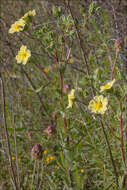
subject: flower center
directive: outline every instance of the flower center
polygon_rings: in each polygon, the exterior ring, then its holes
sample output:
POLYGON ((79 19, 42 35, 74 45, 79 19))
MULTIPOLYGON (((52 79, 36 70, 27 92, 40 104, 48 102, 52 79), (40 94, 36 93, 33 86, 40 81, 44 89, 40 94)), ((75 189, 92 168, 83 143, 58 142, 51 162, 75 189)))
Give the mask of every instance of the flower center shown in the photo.
POLYGON ((102 108, 103 106, 102 102, 100 101, 96 103, 95 102, 95 106, 96 110, 98 110, 102 108))
POLYGON ((18 31, 19 31, 20 27, 18 24, 16 25, 15 26, 15 30, 18 31))
POLYGON ((24 60, 27 56, 27 53, 25 52, 23 52, 22 55, 21 55, 24 60))
POLYGON ((109 89, 110 85, 108 84, 106 84, 105 87, 105 89, 109 89))

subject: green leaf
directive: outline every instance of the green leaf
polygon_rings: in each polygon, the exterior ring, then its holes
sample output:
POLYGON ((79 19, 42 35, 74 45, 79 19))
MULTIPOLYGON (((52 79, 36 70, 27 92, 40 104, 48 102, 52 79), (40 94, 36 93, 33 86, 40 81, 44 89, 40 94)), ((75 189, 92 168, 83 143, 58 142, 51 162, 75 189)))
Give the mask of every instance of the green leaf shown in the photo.
POLYGON ((42 86, 34 91, 37 93, 39 93, 43 88, 43 86, 42 86))

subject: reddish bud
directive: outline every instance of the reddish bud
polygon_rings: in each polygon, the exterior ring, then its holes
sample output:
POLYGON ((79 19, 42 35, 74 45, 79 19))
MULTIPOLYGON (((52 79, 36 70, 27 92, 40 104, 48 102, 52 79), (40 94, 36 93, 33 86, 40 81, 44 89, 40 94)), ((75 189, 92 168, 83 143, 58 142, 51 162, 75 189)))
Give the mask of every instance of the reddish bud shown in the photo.
POLYGON ((31 152, 31 157, 36 160, 41 160, 42 159, 42 155, 43 151, 42 146, 39 144, 35 144, 32 149, 31 152))
POLYGON ((54 112, 53 115, 53 120, 56 121, 57 119, 57 112, 54 112))
POLYGON ((50 125, 43 131, 49 136, 50 136, 56 133, 56 126, 52 125, 50 125))
POLYGON ((31 133, 33 132, 28 132, 28 138, 31 139, 32 139, 33 134, 31 133))
POLYGON ((66 84, 65 86, 64 84, 64 93, 67 94, 68 94, 71 88, 71 85, 70 84, 66 84))

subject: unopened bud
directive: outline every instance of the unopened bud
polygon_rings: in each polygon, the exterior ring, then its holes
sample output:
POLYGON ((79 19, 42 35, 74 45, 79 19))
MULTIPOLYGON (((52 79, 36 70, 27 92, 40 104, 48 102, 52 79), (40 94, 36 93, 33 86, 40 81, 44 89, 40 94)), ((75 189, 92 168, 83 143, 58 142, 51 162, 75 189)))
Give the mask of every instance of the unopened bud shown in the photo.
POLYGON ((119 48, 120 50, 123 46, 124 41, 120 38, 118 39, 116 39, 115 42, 114 46, 117 50, 119 48))
POLYGON ((70 92, 71 86, 70 84, 66 84, 65 86, 64 84, 64 93, 67 94, 70 92))
POLYGON ((41 145, 39 144, 35 144, 32 149, 31 152, 31 157, 36 160, 41 160, 42 158, 43 149, 41 145))
POLYGON ((120 39, 116 39, 115 42, 114 46, 116 50, 116 55, 117 57, 121 49, 123 49, 124 43, 123 39, 119 38, 120 39))
POLYGON ((56 126, 54 125, 50 125, 43 131, 49 136, 50 136, 56 133, 56 126))
POLYGON ((32 139, 33 134, 31 133, 33 132, 28 132, 28 138, 31 139, 32 139))
POLYGON ((57 112, 54 112, 53 115, 53 120, 56 121, 57 119, 57 112))

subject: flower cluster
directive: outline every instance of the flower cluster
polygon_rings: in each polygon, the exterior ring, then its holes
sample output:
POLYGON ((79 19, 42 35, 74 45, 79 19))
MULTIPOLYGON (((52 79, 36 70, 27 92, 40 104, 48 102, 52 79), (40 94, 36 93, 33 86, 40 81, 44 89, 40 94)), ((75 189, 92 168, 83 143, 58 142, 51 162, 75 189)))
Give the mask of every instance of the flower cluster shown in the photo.
MULTIPOLYGON (((32 17, 36 15, 36 14, 35 10, 33 10, 26 13, 26 14, 13 24, 12 23, 10 30, 9 28, 9 33, 14 34, 12 33, 23 31, 25 26, 28 25, 29 22, 31 22, 32 17)), ((22 45, 19 51, 17 56, 16 57, 17 63, 22 63, 24 65, 26 64, 28 60, 31 56, 31 53, 29 49, 27 49, 27 46, 22 45)))
POLYGON ((26 19, 29 17, 32 17, 36 15, 36 14, 35 10, 31 10, 33 11, 29 11, 21 18, 25 20, 26 19))
POLYGON ((50 67, 46 67, 43 69, 44 73, 48 73, 52 70, 51 69, 50 67))
MULTIPOLYGON (((95 96, 94 99, 89 102, 89 106, 88 107, 91 111, 91 112, 99 114, 104 114, 107 109, 108 101, 108 99, 103 97, 102 95, 98 96, 95 96)), ((109 82, 103 86, 100 87, 100 92, 102 92, 111 88, 113 85, 115 81, 115 79, 113 79, 113 80, 109 82)))
POLYGON ((12 23, 10 30, 9 28, 9 33, 12 34, 16 32, 18 32, 23 31, 26 24, 27 24, 27 21, 30 17, 30 20, 33 16, 37 15, 36 14, 35 10, 31 11, 30 11, 26 13, 26 14, 13 24, 12 23))
POLYGON ((46 160, 47 164, 51 162, 52 161, 56 160, 56 157, 51 155, 52 156, 47 156, 46 160))

